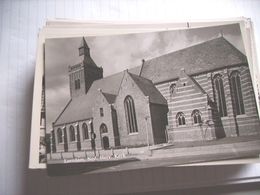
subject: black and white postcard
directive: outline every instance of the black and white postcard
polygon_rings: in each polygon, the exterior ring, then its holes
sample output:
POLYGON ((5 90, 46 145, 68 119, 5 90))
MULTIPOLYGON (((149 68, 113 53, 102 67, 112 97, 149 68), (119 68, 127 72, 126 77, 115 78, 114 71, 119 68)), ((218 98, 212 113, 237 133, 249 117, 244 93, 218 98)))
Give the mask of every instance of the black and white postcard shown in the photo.
POLYGON ((198 162, 205 162, 218 160, 257 157, 260 152, 260 124, 256 100, 251 75, 239 24, 228 25, 203 28, 107 36, 86 36, 78 37, 45 39, 45 91, 46 113, 46 131, 48 147, 47 162, 49 172, 62 175, 96 171, 115 171, 160 166, 170 166, 198 162))

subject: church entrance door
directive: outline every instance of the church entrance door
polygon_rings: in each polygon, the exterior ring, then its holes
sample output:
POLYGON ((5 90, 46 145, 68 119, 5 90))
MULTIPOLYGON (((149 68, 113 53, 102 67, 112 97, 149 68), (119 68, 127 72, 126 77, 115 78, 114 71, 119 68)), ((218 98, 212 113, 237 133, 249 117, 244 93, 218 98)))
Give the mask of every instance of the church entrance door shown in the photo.
POLYGON ((109 138, 106 136, 105 135, 102 139, 102 143, 104 144, 102 144, 104 149, 108 149, 109 147, 109 138))

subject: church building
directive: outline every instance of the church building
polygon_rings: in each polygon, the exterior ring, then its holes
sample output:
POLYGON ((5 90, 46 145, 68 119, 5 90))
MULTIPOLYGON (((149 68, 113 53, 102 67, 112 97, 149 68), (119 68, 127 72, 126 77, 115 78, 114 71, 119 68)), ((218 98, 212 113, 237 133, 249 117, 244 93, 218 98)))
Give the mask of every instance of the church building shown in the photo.
POLYGON ((105 77, 103 77, 103 68, 97 66, 91 57, 89 48, 84 37, 79 48, 79 63, 68 67, 70 92, 71 99, 57 118, 53 123, 52 138, 52 152, 59 152, 89 150, 94 148, 101 149, 124 147, 134 147, 172 142, 211 140, 226 137, 233 137, 260 134, 260 126, 254 93, 246 56, 237 49, 222 36, 178 51, 173 52, 148 60, 143 60, 142 65, 134 68, 105 77))

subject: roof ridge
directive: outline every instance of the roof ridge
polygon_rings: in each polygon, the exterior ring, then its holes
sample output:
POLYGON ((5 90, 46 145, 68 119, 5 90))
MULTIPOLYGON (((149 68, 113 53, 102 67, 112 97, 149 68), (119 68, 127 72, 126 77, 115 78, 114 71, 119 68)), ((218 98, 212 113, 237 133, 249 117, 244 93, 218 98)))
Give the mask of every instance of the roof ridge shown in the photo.
POLYGON ((186 47, 172 51, 169 52, 165 54, 161 55, 145 60, 145 62, 147 62, 157 58, 162 57, 175 53, 180 52, 187 49, 197 46, 201 45, 206 44, 209 42, 219 39, 221 39, 225 40, 234 47, 231 43, 230 43, 223 37, 216 37, 218 38, 213 38, 206 41, 204 41, 198 42, 194 44, 187 47, 186 47))

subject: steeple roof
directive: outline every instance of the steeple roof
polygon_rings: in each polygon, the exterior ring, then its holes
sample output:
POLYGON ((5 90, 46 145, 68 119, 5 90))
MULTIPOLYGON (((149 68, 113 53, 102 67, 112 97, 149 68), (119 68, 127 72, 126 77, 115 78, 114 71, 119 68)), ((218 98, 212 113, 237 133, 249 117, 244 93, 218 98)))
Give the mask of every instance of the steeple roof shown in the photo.
POLYGON ((90 49, 87 43, 85 38, 83 36, 79 46, 79 49, 84 48, 84 52, 82 53, 80 52, 79 58, 80 62, 76 64, 82 64, 83 62, 83 65, 93 67, 98 67, 95 62, 91 57, 90 53, 90 49))
POLYGON ((81 44, 80 42, 79 48, 84 47, 89 49, 89 47, 84 37, 82 37, 81 44))

